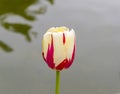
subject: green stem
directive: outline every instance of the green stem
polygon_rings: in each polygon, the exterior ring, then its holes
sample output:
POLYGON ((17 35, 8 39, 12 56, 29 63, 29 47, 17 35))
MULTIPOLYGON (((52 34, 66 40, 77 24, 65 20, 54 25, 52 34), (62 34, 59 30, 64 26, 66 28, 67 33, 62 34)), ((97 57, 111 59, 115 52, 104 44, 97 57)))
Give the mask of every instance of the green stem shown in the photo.
POLYGON ((56 71, 56 87, 55 94, 59 94, 60 88, 60 71, 56 71))

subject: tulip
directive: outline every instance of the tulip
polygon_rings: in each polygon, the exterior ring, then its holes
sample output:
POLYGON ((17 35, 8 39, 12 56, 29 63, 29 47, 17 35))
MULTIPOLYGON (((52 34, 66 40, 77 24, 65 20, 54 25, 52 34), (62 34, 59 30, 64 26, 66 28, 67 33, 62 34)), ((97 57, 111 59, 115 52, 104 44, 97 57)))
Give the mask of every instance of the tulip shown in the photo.
POLYGON ((61 71, 61 70, 69 68, 73 62, 75 53, 75 45, 76 47, 75 38, 75 33, 73 29, 71 30, 67 29, 69 28, 63 27, 56 27, 51 28, 44 34, 42 44, 43 48, 42 46, 42 54, 45 61, 51 69, 57 70, 61 71))
POLYGON ((61 70, 69 68, 73 62, 75 54, 76 44, 75 38, 75 33, 73 29, 70 30, 66 27, 53 27, 49 29, 48 30, 43 36, 42 47, 42 55, 44 59, 47 64, 51 69, 56 70, 56 93, 54 94, 59 94, 59 90, 60 78, 60 72, 61 70))

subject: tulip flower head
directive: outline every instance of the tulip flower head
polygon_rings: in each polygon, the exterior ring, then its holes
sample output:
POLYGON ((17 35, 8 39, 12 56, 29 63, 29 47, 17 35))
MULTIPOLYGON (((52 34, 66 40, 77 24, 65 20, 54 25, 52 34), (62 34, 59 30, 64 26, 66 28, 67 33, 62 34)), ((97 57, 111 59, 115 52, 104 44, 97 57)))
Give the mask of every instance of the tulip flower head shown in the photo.
POLYGON ((69 68, 73 62, 75 54, 76 45, 75 38, 75 33, 73 29, 70 30, 66 27, 53 27, 49 29, 48 30, 43 36, 42 47, 42 54, 45 61, 51 69, 58 70, 56 71, 61 71, 61 70, 69 68))

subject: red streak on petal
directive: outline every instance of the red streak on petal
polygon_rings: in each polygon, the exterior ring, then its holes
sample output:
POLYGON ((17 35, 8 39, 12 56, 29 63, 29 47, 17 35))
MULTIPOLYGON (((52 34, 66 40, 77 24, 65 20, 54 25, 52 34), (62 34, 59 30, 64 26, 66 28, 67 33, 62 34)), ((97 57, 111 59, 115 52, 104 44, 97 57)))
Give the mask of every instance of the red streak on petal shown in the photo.
POLYGON ((46 63, 45 55, 44 57, 44 52, 42 52, 43 59, 45 60, 46 63))
POLYGON ((65 58, 55 69, 61 71, 64 67, 65 69, 65 66, 68 62, 67 58, 66 60, 65 58))
POLYGON ((53 36, 51 34, 51 44, 48 44, 47 56, 46 57, 46 62, 50 68, 54 69, 55 66, 54 61, 54 49, 53 40, 53 36))
POLYGON ((63 44, 65 44, 66 39, 65 38, 65 34, 63 32, 63 44))
POLYGON ((69 68, 73 62, 75 55, 76 45, 74 44, 73 52, 72 55, 71 60, 70 58, 68 63, 66 63, 65 68, 69 68))
POLYGON ((76 46, 76 42, 75 41, 74 46, 71 59, 67 60, 69 59, 64 59, 55 69, 60 71, 64 69, 64 68, 68 68, 72 65, 75 55, 76 46))

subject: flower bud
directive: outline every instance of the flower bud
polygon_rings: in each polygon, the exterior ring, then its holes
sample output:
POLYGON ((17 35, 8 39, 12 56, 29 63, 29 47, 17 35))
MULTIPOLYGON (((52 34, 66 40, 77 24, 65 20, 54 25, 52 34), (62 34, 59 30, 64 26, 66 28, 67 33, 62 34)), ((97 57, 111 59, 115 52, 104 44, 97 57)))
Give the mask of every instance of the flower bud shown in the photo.
POLYGON ((75 33, 73 29, 69 30, 68 28, 64 27, 52 27, 54 28, 50 28, 43 36, 42 47, 42 55, 45 61, 48 65, 51 68, 58 71, 62 71, 61 70, 69 68, 73 62, 75 54, 76 44, 75 37, 76 39, 75 34, 75 33))

